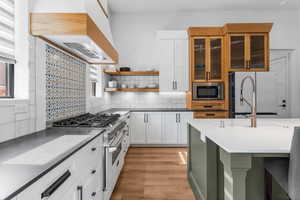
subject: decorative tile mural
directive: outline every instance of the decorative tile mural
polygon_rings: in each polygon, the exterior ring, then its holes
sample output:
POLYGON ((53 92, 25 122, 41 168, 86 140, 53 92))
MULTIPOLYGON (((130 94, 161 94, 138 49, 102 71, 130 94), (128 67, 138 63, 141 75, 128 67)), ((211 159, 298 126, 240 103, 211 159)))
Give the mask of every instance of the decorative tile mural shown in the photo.
POLYGON ((47 121, 54 121, 78 115, 85 113, 86 109, 86 64, 75 58, 70 56, 59 50, 47 45, 46 50, 46 95, 47 121))

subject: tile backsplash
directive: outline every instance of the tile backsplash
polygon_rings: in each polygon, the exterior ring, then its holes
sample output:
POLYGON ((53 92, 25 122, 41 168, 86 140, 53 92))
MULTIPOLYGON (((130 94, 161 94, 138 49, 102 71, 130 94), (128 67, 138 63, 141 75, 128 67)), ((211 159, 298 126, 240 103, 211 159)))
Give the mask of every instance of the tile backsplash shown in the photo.
POLYGON ((46 95, 47 121, 53 121, 75 116, 86 112, 86 64, 83 62, 70 56, 59 50, 47 45, 46 48, 46 95))
POLYGON ((118 108, 185 108, 186 106, 186 94, 185 92, 171 93, 145 93, 123 92, 115 92, 117 93, 112 93, 110 100, 111 100, 111 107, 118 108))

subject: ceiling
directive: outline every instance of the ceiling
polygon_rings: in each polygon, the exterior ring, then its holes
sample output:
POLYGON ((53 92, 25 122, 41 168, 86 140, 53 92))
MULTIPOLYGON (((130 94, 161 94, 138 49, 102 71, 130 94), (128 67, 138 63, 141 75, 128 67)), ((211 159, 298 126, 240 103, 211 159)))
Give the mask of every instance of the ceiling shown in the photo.
POLYGON ((117 13, 128 13, 151 12, 169 12, 192 11, 201 11, 214 9, 215 10, 219 10, 256 9, 300 9, 300 0, 109 0, 109 5, 112 12, 117 13))

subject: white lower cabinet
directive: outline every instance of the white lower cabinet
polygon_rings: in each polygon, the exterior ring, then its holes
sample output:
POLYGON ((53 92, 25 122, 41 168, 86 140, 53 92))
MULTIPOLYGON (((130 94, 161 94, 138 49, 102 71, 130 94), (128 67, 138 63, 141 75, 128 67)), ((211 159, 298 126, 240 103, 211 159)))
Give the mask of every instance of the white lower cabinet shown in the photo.
POLYGON ((187 145, 187 121, 193 118, 192 112, 146 112, 148 113, 140 112, 132 112, 131 115, 130 127, 131 135, 131 144, 136 145, 187 145))
POLYGON ((72 187, 67 191, 66 191, 65 195, 60 199, 62 200, 78 200, 78 195, 79 191, 78 190, 78 186, 75 185, 72 187))
POLYGON ((102 183, 102 178, 103 174, 102 165, 102 154, 103 136, 99 136, 66 160, 53 169, 17 196, 17 200, 39 200, 43 199, 60 200, 97 200, 103 200, 102 183))
POLYGON ((179 130, 178 117, 178 113, 168 112, 163 114, 163 144, 178 144, 179 138, 179 130))
POLYGON ((146 113, 146 143, 149 144, 161 144, 162 140, 162 113, 158 112, 153 112, 149 113, 146 113))
POLYGON ((188 143, 188 121, 193 119, 193 113, 191 112, 183 112, 181 113, 180 114, 180 119, 179 128, 180 132, 179 137, 179 144, 187 145, 188 143))
POLYGON ((161 129, 162 123, 162 113, 158 112, 145 113, 143 112, 133 112, 132 114, 131 112, 130 123, 130 132, 131 144, 160 144, 162 139, 162 131, 161 133, 162 127, 161 129))
POLYGON ((145 113, 141 112, 133 112, 135 113, 131 113, 130 120, 130 143, 133 144, 145 144, 146 142, 146 117, 145 113))
POLYGON ((163 144, 174 144, 187 145, 187 124, 188 120, 193 118, 193 116, 191 112, 167 112, 169 113, 164 113, 163 120, 163 144))

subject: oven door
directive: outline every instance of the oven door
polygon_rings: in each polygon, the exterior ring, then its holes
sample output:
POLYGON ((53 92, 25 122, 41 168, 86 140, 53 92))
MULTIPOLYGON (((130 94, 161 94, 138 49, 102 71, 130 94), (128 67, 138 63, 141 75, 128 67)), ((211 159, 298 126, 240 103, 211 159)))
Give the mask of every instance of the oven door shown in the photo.
POLYGON ((193 100, 222 100, 224 99, 223 88, 223 83, 193 83, 193 100))
POLYGON ((124 136, 122 133, 120 136, 116 138, 112 144, 106 147, 105 148, 105 173, 103 182, 104 186, 104 198, 105 200, 109 200, 117 181, 121 171, 124 164, 123 144, 124 136))

